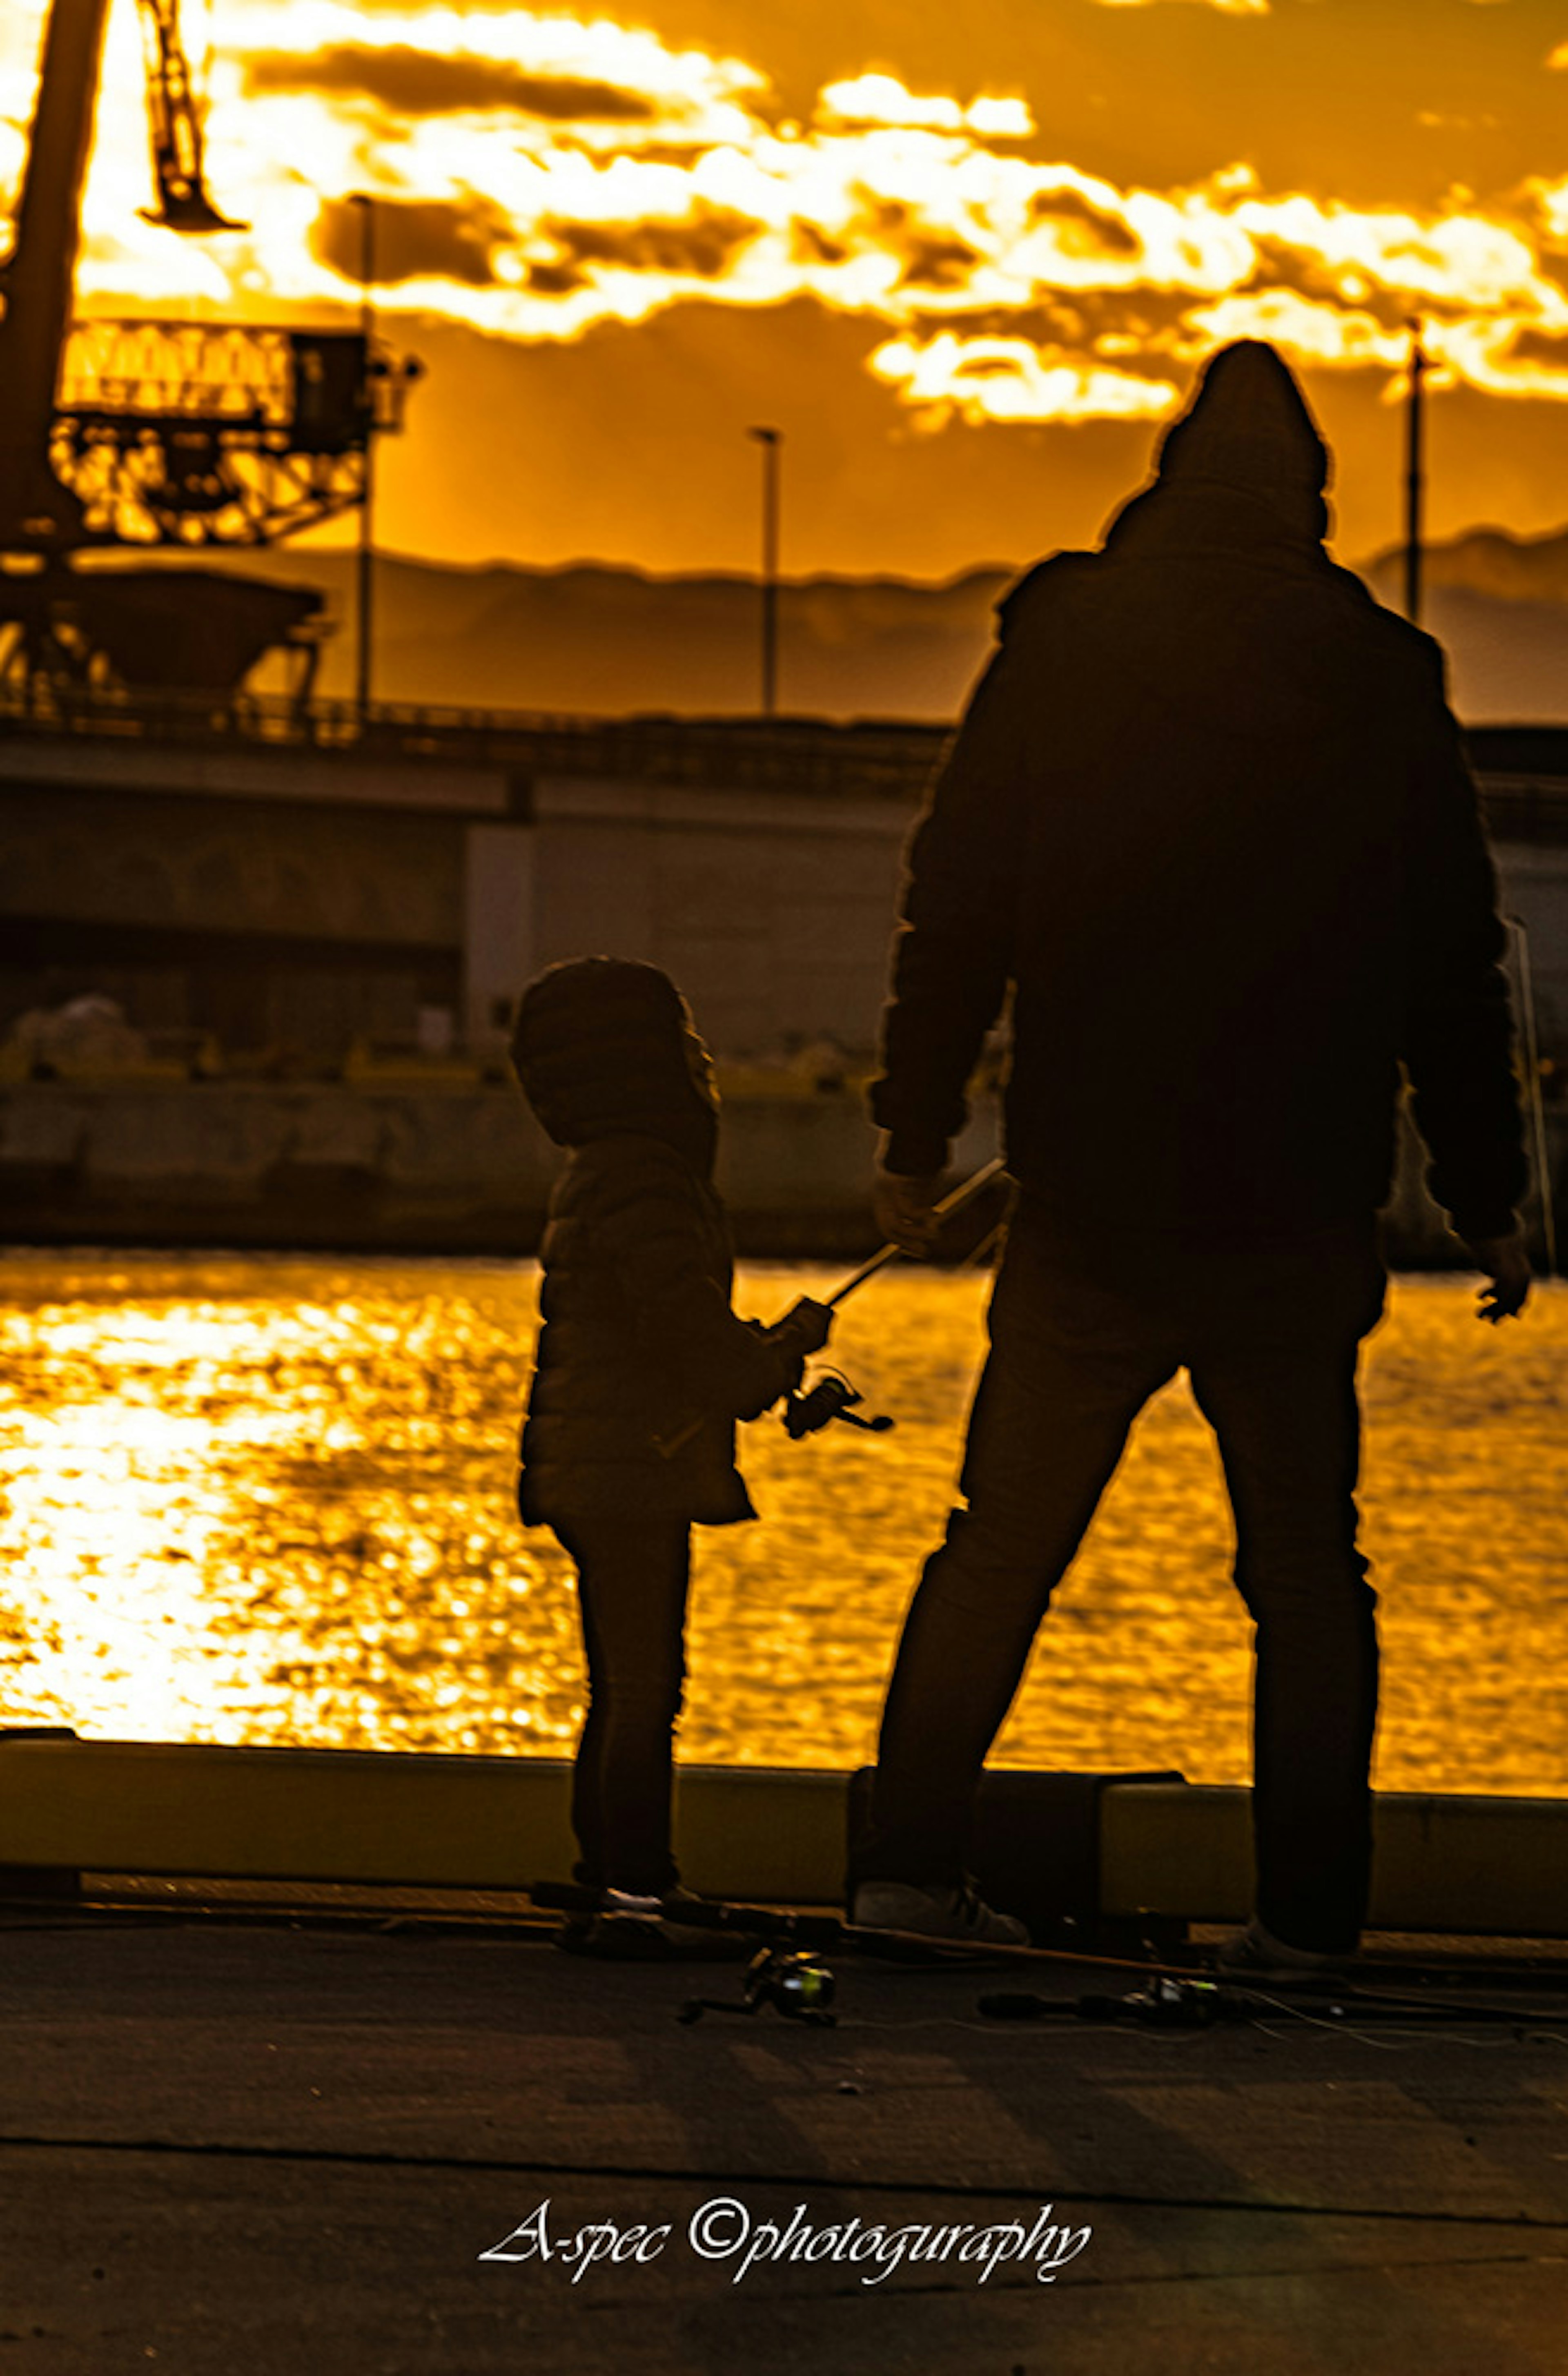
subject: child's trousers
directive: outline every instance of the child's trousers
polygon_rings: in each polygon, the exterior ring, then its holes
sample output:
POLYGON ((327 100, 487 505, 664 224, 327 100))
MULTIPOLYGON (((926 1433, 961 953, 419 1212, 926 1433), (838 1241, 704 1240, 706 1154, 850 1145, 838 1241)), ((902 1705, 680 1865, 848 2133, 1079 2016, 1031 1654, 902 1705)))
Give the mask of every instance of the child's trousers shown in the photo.
POLYGON ((653 1895, 672 1886, 678 1876, 670 1841, 673 1734, 684 1678, 683 1630, 690 1566, 690 1528, 684 1518, 652 1515, 635 1518, 586 1516, 553 1527, 576 1567, 588 1681, 588 1706, 575 1768, 572 1818, 579 1850, 578 1879, 585 1883, 653 1895))

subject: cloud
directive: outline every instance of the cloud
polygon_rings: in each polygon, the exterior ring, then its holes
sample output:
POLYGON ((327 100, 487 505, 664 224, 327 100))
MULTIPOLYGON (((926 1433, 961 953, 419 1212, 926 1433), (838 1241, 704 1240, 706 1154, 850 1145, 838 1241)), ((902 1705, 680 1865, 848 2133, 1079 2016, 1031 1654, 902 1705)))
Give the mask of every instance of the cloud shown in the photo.
POLYGON ((1039 188, 1028 203, 1029 221, 1037 228, 1048 228, 1064 252, 1087 257, 1123 257, 1139 253, 1140 242, 1129 227, 1124 213, 1111 206, 1093 204, 1081 188, 1069 184, 1039 188))
POLYGON ((648 221, 589 224, 551 220, 540 228, 554 243, 579 286, 587 279, 584 267, 599 264, 628 271, 672 277, 717 278, 730 267, 738 252, 757 235, 758 226, 743 216, 700 204, 687 219, 667 222, 648 221))
MULTIPOLYGON (((1260 16, 1271 13, 1270 0, 1200 0, 1200 5, 1209 6, 1221 13, 1236 16, 1260 16)), ((1118 7, 1129 7, 1158 5, 1160 0, 1097 0, 1097 6, 1118 7)))
MULTIPOLYGON (((374 215, 374 269, 377 285, 391 288, 412 281, 451 281, 474 290, 502 285, 495 260, 512 245, 511 225, 486 200, 475 196, 460 201, 379 201, 374 215)), ((362 209, 345 200, 325 203, 312 230, 313 252, 335 273, 352 280, 359 273, 362 236, 362 209)))
POLYGON ((1087 364, 1016 338, 963 339, 946 330, 923 343, 902 339, 883 344, 869 359, 873 373, 897 387, 907 401, 934 412, 940 421, 955 415, 969 422, 1080 422, 1088 421, 1158 419, 1174 410, 1180 398, 1175 385, 1087 364))
POLYGON ((1527 196, 1538 212, 1539 221, 1544 226, 1548 241, 1552 245, 1568 246, 1568 178, 1553 183, 1537 178, 1527 185, 1527 196))
POLYGON ((1370 313, 1313 301, 1288 289, 1273 289, 1228 297, 1210 306, 1192 309, 1184 318, 1185 346, 1195 361, 1216 348, 1239 339, 1260 339, 1289 353, 1297 362, 1338 369, 1359 369, 1373 366, 1393 374, 1404 370, 1410 353, 1412 336, 1406 326, 1391 327, 1370 313))
POLYGON ((396 116, 478 113, 529 115, 565 125, 662 127, 708 140, 744 136, 766 77, 740 59, 669 47, 655 35, 597 19, 543 15, 505 0, 489 8, 461 10, 390 0, 372 12, 335 0, 226 0, 220 30, 240 93, 249 99, 312 92, 377 104, 396 116))
POLYGON ((884 65, 826 86, 803 121, 791 117, 760 65, 607 22, 539 15, 508 0, 461 14, 390 0, 365 10, 329 0, 225 0, 206 152, 214 196, 253 230, 218 242, 180 242, 139 220, 147 180, 135 14, 112 12, 109 58, 77 284, 98 311, 172 303, 267 320, 291 307, 356 304, 360 229, 348 195, 372 195, 382 304, 519 342, 568 341, 683 304, 754 308, 803 301, 864 324, 867 371, 922 423, 1158 418, 1196 361, 1236 336, 1264 336, 1302 367, 1372 374, 1396 389, 1413 314, 1422 315, 1438 380, 1532 400, 1564 396, 1568 179, 1538 180, 1484 207, 1463 192, 1431 208, 1357 208, 1294 190, 1265 190, 1243 161, 1177 188, 1143 188, 1030 152, 1028 105, 1012 93, 915 91, 884 65))
POLYGON ((647 123, 657 119, 656 105, 642 93, 579 77, 530 74, 506 60, 431 53, 402 42, 377 47, 344 43, 311 53, 275 53, 245 61, 245 87, 255 93, 310 91, 360 95, 394 111, 411 115, 505 111, 564 122, 647 123))
POLYGON ((987 138, 1022 139, 1031 137, 1036 126, 1027 102, 1021 99, 981 97, 965 108, 952 97, 913 95, 893 76, 881 72, 870 72, 858 77, 826 86, 819 94, 817 116, 830 125, 855 127, 918 128, 957 134, 967 130, 987 138))

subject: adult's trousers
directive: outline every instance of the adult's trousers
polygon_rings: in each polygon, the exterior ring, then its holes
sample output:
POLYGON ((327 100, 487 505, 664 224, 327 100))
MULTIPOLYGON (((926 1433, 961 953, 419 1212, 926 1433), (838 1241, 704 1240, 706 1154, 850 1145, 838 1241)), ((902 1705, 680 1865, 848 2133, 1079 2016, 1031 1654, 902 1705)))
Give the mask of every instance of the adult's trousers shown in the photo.
POLYGON ((1358 1544, 1358 1347, 1381 1314, 1386 1281, 1371 1215, 1312 1230, 1227 1236, 1184 1230, 1113 1233, 1060 1224, 1025 1199, 1009 1237, 990 1312, 991 1348, 971 1414, 958 1507, 924 1570, 906 1622, 884 1716, 869 1830, 851 1858, 850 1877, 946 1884, 961 1879, 971 1804, 986 1755, 1018 1688, 1039 1622, 1117 1467, 1137 1412, 1182 1367, 1218 1440, 1236 1527, 1235 1579, 1254 1627, 1253 1815, 1258 1914, 1277 1937, 1301 1947, 1339 1952, 1353 1945, 1366 1914, 1371 1850, 1370 1764, 1378 1690, 1374 1598, 1358 1544))

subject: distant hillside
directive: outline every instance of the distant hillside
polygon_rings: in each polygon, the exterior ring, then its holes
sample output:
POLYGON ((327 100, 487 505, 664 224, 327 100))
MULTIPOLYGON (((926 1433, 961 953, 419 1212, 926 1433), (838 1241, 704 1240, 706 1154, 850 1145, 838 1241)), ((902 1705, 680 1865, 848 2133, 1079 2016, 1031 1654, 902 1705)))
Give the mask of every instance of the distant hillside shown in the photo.
MULTIPOLYGON (((387 554, 376 561, 374 692, 379 698, 413 703, 581 713, 747 713, 759 706, 761 601, 755 580, 718 575, 658 577, 610 566, 459 568, 387 554)), ((948 719, 958 710, 989 647, 993 603, 1016 572, 992 566, 944 585, 825 577, 789 582, 779 589, 779 707, 800 714, 948 719)), ((327 644, 317 689, 330 696, 350 694, 354 664, 352 554, 285 549, 221 557, 242 574, 325 590, 335 629, 327 644)))
MULTIPOLYGON (((1424 578, 1429 588, 1465 592, 1515 605, 1568 604, 1568 527, 1530 539, 1516 538, 1503 529, 1483 526, 1445 542, 1429 545, 1424 556, 1424 578)), ((1396 600, 1403 581, 1403 551, 1392 549, 1359 567, 1383 599, 1396 600)))
MULTIPOLYGON (((1481 528, 1428 548, 1424 557, 1423 624, 1443 642, 1449 654, 1453 698, 1459 715, 1469 722, 1568 723, 1568 528, 1534 539, 1518 539, 1497 528, 1481 528)), ((1403 590, 1403 554, 1390 551, 1361 565, 1360 572, 1380 599, 1398 608, 1403 590)))
MULTIPOLYGON (((755 581, 732 576, 656 576, 610 565, 457 567, 387 554, 377 559, 374 691, 379 698, 418 704, 612 715, 633 712, 744 713, 758 706, 760 609, 755 581)), ((994 602, 1016 572, 991 564, 942 584, 826 576, 786 582, 779 598, 779 706, 797 714, 946 719, 957 712, 990 649, 994 602)), ((1525 541, 1485 528, 1428 551, 1426 624, 1449 648, 1455 707, 1469 722, 1568 723, 1568 529, 1525 541)), ((329 696, 350 693, 354 660, 351 553, 289 549, 223 556, 225 565, 277 582, 321 588, 333 623, 318 685, 329 696)), ((1360 567, 1378 597, 1397 608, 1402 584, 1400 555, 1389 552, 1360 567)))

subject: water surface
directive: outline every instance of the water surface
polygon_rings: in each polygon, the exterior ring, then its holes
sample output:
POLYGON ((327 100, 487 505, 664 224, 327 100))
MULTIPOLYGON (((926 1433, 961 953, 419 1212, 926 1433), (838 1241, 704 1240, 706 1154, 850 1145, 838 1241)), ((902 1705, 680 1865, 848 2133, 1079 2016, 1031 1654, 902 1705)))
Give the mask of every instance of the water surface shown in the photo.
MULTIPOLYGON (((529 1371, 537 1279, 531 1265, 350 1258, 26 1253, 0 1255, 0 1722, 69 1722, 86 1736, 563 1754, 581 1723, 582 1677, 570 1567, 548 1534, 523 1532, 511 1504, 517 1417, 529 1371)), ((1543 1293, 1525 1323, 1491 1331, 1473 1320, 1473 1280, 1401 1279, 1367 1359, 1366 1538, 1382 1601, 1385 1684, 1376 1776, 1382 1788, 1568 1791, 1568 1600, 1563 1564, 1568 1289, 1543 1293)), ((845 1767, 867 1760, 901 1612, 950 1501, 982 1330, 985 1281, 910 1272, 884 1277, 848 1307, 834 1355, 899 1424, 888 1438, 831 1433, 794 1446, 773 1420, 742 1431, 743 1461, 763 1523, 699 1533, 683 1756, 695 1760, 845 1767)), ((1230 1527, 1212 1442, 1181 1380, 1153 1402, 1057 1603, 996 1754, 1001 1763, 1091 1767, 1175 1766, 1197 1781, 1247 1777, 1249 1626, 1228 1578, 1230 1527)), ((742 1274, 739 1307, 771 1318, 830 1274, 754 1265, 742 1274)))

